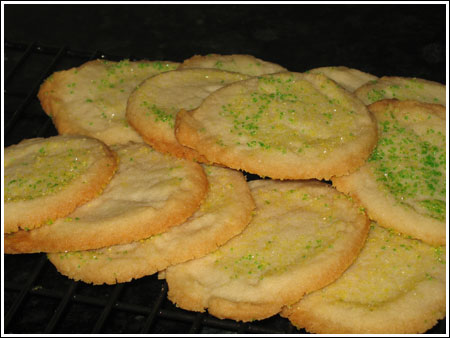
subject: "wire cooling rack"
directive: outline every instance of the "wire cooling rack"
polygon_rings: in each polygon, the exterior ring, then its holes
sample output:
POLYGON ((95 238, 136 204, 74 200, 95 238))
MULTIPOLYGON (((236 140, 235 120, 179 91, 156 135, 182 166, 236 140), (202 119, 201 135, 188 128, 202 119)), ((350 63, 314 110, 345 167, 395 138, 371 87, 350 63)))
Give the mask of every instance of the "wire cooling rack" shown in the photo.
MULTIPOLYGON (((33 334, 37 333, 116 334, 135 334, 139 333, 170 334, 301 334, 307 332, 294 328, 288 320, 277 315, 265 320, 248 323, 242 323, 229 320, 220 320, 205 313, 190 312, 175 307, 167 298, 167 283, 163 280, 158 280, 156 274, 126 283, 111 285, 95 286, 73 281, 59 274, 44 254, 28 254, 24 255, 4 255, 4 333, 33 334)), ((28 44, 6 41, 5 45, 4 110, 4 137, 5 147, 17 143, 26 138, 55 136, 57 132, 50 119, 42 110, 36 96, 42 82, 53 72, 78 66, 87 61, 98 58, 118 61, 126 58, 136 60, 146 58, 129 55, 106 55, 97 50, 91 51, 74 50, 66 46, 44 46, 36 42, 28 44)), ((427 333, 445 333, 445 319, 441 321, 427 333)))

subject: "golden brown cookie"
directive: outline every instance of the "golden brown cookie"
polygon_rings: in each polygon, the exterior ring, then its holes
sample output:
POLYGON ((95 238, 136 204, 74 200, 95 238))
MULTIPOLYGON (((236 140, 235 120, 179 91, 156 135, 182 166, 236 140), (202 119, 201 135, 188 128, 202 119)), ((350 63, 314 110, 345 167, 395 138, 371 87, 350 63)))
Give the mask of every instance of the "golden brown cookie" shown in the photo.
POLYGON ((103 142, 89 137, 77 136, 57 136, 48 138, 37 138, 25 140, 16 145, 4 149, 4 233, 16 232, 20 229, 27 231, 38 227, 57 218, 64 217, 70 213, 77 207, 96 197, 109 182, 117 167, 117 163, 115 155, 103 142))
POLYGON ((130 124, 135 128, 145 141, 158 151, 189 159, 194 159, 201 162, 208 161, 193 149, 182 146, 175 137, 175 121, 177 114, 181 109, 190 110, 197 108, 210 93, 228 84, 249 78, 245 75, 213 69, 185 69, 160 74, 145 80, 131 95, 128 102, 126 116, 130 124))
POLYGON ((364 163, 376 144, 377 136, 375 121, 364 105, 350 93, 322 74, 306 74, 285 72, 257 77, 233 83, 214 92, 205 99, 198 109, 188 112, 181 112, 177 118, 176 137, 181 144, 193 148, 213 163, 219 163, 235 169, 242 169, 250 173, 280 179, 306 179, 310 178, 327 179, 334 176, 344 175, 355 170, 364 163))
POLYGON ((378 121, 379 131, 379 140, 377 146, 365 165, 351 175, 331 179, 337 189, 354 197, 365 207, 370 218, 376 221, 379 225, 390 228, 432 244, 446 244, 446 131, 445 108, 440 105, 422 103, 415 101, 382 100, 370 105, 369 109, 375 116, 378 121))
POLYGON ((165 231, 169 228, 183 222, 197 210, 207 191, 207 179, 201 166, 193 162, 158 153, 145 144, 132 144, 111 147, 119 156, 119 166, 113 178, 101 195, 80 207, 66 217, 27 232, 22 230, 10 235, 5 235, 4 241, 5 253, 58 252, 94 249, 139 240, 165 231))
POLYGON ((331 66, 329 67, 321 67, 312 69, 307 72, 317 74, 323 74, 330 78, 347 90, 353 92, 360 87, 370 81, 378 80, 378 77, 368 73, 363 72, 359 70, 342 66, 331 66))
POLYGON ((229 169, 211 166, 204 167, 209 183, 209 191, 199 210, 182 224, 172 227, 165 232, 145 239, 127 244, 113 246, 96 250, 47 254, 50 260, 62 274, 73 279, 95 284, 111 284, 125 282, 151 274, 187 260, 201 257, 212 251, 243 230, 249 223, 254 205, 248 186, 242 173, 229 169))
POLYGON ((250 55, 240 54, 229 55, 211 54, 206 55, 196 55, 186 60, 180 65, 179 69, 196 68, 213 68, 226 71, 236 72, 253 76, 257 76, 265 74, 287 71, 284 67, 274 63, 265 61, 250 55))
POLYGON ((446 312, 446 277, 445 246, 434 247, 378 226, 373 223, 365 246, 353 265, 335 282, 324 288, 307 295, 296 304, 284 309, 282 315, 288 318, 297 328, 304 328, 311 333, 330 334, 408 334, 422 333, 433 327, 439 319, 445 318, 446 312))
POLYGON ((446 86, 440 83, 418 78, 392 77, 384 76, 377 80, 370 81, 356 90, 355 95, 363 102, 368 105, 377 101, 385 99, 414 100, 426 103, 430 103, 446 105, 446 86))
POLYGON ((51 117, 57 129, 60 134, 79 134, 94 137, 103 141, 107 144, 124 144, 130 141, 135 142, 142 142, 142 139, 134 129, 128 125, 125 116, 126 104, 130 94, 144 79, 162 72, 173 70, 178 67, 178 63, 161 61, 135 61, 124 60, 117 62, 102 60, 94 60, 72 69, 56 72, 46 79, 39 90, 38 97, 45 112, 51 117))
POLYGON ((168 298, 179 307, 187 310, 204 312, 206 308, 210 314, 219 318, 227 318, 242 321, 249 321, 266 318, 278 313, 284 305, 289 305, 298 301, 304 294, 321 288, 338 278, 353 261, 362 247, 369 228, 369 222, 365 214, 358 209, 347 197, 326 184, 316 181, 291 181, 260 180, 248 182, 256 205, 255 214, 245 230, 214 252, 204 257, 169 267, 163 275, 166 279, 169 287, 168 298))

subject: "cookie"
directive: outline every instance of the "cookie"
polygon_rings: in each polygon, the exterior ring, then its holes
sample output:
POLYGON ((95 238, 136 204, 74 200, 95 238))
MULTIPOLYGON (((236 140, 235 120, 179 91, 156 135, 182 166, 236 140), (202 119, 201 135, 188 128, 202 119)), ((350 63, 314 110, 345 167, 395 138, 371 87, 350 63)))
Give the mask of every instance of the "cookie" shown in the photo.
POLYGON ((332 179, 333 185, 339 190, 354 197, 366 208, 368 215, 380 225, 403 233, 422 240, 430 244, 446 244, 446 131, 445 108, 440 105, 422 103, 415 101, 381 100, 370 105, 369 109, 378 120, 379 130, 379 140, 377 146, 365 165, 350 175, 332 179))
POLYGON ((95 284, 111 284, 125 282, 151 274, 187 260, 201 257, 212 251, 243 230, 249 223, 254 205, 248 186, 242 173, 230 169, 211 166, 204 167, 209 183, 209 190, 207 196, 197 212, 181 225, 172 227, 165 232, 140 241, 104 248, 98 250, 48 254, 49 259, 61 273, 73 279, 95 284))
POLYGON ((385 99, 414 100, 426 103, 430 103, 446 105, 446 86, 440 83, 418 78, 392 77, 384 76, 377 80, 370 81, 356 90, 355 95, 363 102, 368 105, 377 101, 385 99))
POLYGON ((45 112, 51 117, 56 128, 60 134, 77 134, 90 136, 101 140, 107 144, 124 144, 130 141, 135 142, 143 142, 142 137, 126 122, 125 113, 128 97, 138 84, 148 77, 167 71, 177 69, 178 63, 157 61, 139 61, 135 62, 127 60, 116 62, 104 60, 94 60, 72 69, 56 72, 46 79, 39 90, 38 97, 45 112))
POLYGON ((331 334, 410 334, 423 333, 434 326, 438 320, 446 316, 446 281, 445 246, 434 247, 417 240, 411 239, 373 223, 366 244, 355 262, 338 280, 324 288, 307 295, 295 305, 283 309, 282 316, 287 317, 297 328, 305 328, 310 333, 331 334))
POLYGON ((323 287, 338 278, 359 253, 368 232, 369 222, 365 214, 358 209, 345 195, 338 192, 329 185, 316 181, 291 181, 258 180, 248 182, 257 207, 252 220, 243 232, 209 255, 170 267, 163 274, 168 284, 168 298, 179 307, 186 310, 203 312, 206 308, 214 317, 245 321, 259 320, 277 314, 283 306, 295 303, 305 294, 323 287))
POLYGON ((212 162, 221 164, 234 169, 241 169, 260 176, 278 179, 325 179, 346 174, 355 170, 363 164, 372 151, 377 139, 376 122, 363 104, 350 93, 322 74, 308 74, 285 72, 257 77, 233 83, 210 94, 197 109, 189 112, 181 112, 177 118, 176 137, 181 144, 193 148, 212 162))
POLYGON ((193 162, 158 153, 145 144, 132 144, 112 146, 119 158, 119 166, 113 178, 100 196, 83 205, 64 218, 57 219, 51 224, 44 225, 31 231, 19 231, 4 238, 5 253, 57 252, 86 250, 136 241, 165 231, 172 226, 182 223, 197 210, 207 191, 207 179, 201 166, 193 162))
POLYGON ((182 62, 179 69, 194 68, 213 68, 226 71, 236 72, 253 76, 258 76, 260 75, 288 71, 283 67, 274 63, 265 61, 250 55, 240 54, 229 55, 210 54, 206 55, 196 55, 182 62))
POLYGON ((138 132, 148 144, 158 151, 189 159, 194 159, 201 162, 206 162, 205 158, 192 149, 182 146, 175 137, 174 130, 177 113, 182 109, 191 110, 197 108, 206 97, 212 92, 228 84, 248 78, 246 75, 213 69, 185 69, 159 74, 146 80, 131 95, 128 102, 126 116, 129 122, 138 132))
POLYGON ((356 69, 350 68, 343 66, 332 66, 330 67, 321 67, 312 69, 306 72, 317 74, 323 74, 333 80, 347 90, 353 92, 360 87, 370 81, 378 80, 378 77, 374 75, 367 73, 361 71, 356 69))
POLYGON ((16 232, 20 229, 27 231, 38 227, 54 219, 66 216, 79 206, 96 197, 109 182, 117 167, 116 155, 102 142, 89 137, 75 136, 54 136, 56 137, 28 139, 4 149, 4 233, 16 232))

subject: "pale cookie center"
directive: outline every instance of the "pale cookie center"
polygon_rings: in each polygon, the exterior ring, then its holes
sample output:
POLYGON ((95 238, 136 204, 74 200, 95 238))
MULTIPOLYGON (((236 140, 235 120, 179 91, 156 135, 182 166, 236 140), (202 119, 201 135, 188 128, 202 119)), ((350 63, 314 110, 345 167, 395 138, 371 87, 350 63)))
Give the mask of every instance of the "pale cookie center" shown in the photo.
POLYGON ((343 276, 334 283, 323 290, 322 296, 331 301, 354 303, 371 307, 392 301, 414 289, 418 283, 442 279, 445 272, 445 247, 432 247, 417 240, 407 239, 387 230, 377 226, 372 228, 362 252, 356 261, 343 276))
POLYGON ((168 63, 158 62, 132 62, 125 60, 118 62, 112 62, 104 60, 102 63, 103 68, 98 73, 97 78, 90 80, 92 69, 88 68, 84 69, 76 70, 72 78, 73 82, 66 84, 69 94, 75 94, 82 95, 81 104, 87 104, 90 118, 83 121, 91 128, 102 128, 103 123, 119 123, 125 127, 129 127, 125 116, 125 112, 128 98, 133 89, 142 81, 153 74, 155 74, 176 69, 176 65, 168 63))
POLYGON ((154 122, 161 122, 169 127, 173 131, 176 115, 181 109, 190 110, 198 108, 205 98, 215 91, 230 83, 241 80, 246 77, 245 75, 229 73, 223 74, 217 74, 213 72, 208 73, 205 69, 195 73, 195 71, 182 71, 178 73, 167 73, 162 76, 151 79, 143 85, 139 91, 139 100, 144 116, 154 120, 154 122))
POLYGON ((215 253, 216 258, 215 267, 227 274, 230 279, 245 279, 251 284, 255 284, 266 277, 282 274, 295 266, 301 265, 328 250, 333 250, 334 246, 347 231, 353 230, 353 225, 349 225, 350 221, 334 204, 332 200, 326 199, 322 196, 315 196, 306 191, 291 190, 287 191, 275 191, 263 193, 259 192, 256 202, 260 211, 254 216, 252 223, 238 240, 230 242, 215 253))
POLYGON ((5 190, 4 201, 9 202, 25 200, 30 200, 39 197, 53 194, 61 190, 68 184, 85 172, 92 163, 94 159, 90 149, 81 149, 71 148, 59 149, 62 145, 43 144, 35 154, 25 156, 9 161, 5 167, 5 190))
POLYGON ((119 167, 114 177, 100 196, 89 203, 77 209, 72 215, 82 221, 95 222, 101 219, 111 219, 140 212, 145 209, 154 209, 155 212, 165 206, 171 198, 175 197, 177 192, 191 189, 192 183, 186 178, 189 171, 181 160, 175 160, 170 156, 162 155, 147 146, 137 146, 124 148, 113 147, 119 157, 119 167))
POLYGON ((344 143, 355 138, 359 133, 356 127, 355 113, 343 96, 338 99, 329 97, 323 94, 307 81, 296 79, 292 77, 261 77, 258 82, 257 89, 244 95, 236 97, 221 107, 219 114, 227 119, 230 123, 229 131, 233 139, 238 139, 237 144, 251 149, 264 150, 272 149, 283 153, 290 152, 297 153, 308 152, 312 150, 317 151, 325 156, 335 148, 344 143))

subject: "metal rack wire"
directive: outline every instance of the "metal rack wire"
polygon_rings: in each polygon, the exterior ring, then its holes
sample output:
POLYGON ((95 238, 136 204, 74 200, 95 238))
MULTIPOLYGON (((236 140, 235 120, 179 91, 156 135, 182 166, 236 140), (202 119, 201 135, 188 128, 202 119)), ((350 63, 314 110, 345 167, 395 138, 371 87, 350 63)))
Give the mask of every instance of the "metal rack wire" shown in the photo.
MULTIPOLYGON (((4 333, 78 333, 123 333, 186 334, 190 333, 215 334, 239 333, 246 334, 290 334, 307 333, 294 328, 287 319, 277 316, 261 321, 249 323, 240 323, 229 320, 220 320, 205 313, 195 313, 176 308, 167 298, 167 283, 153 275, 129 282, 112 286, 94 286, 70 280, 59 274, 44 254, 30 254, 26 255, 5 255, 4 278, 4 307, 5 311, 4 326, 4 333)), ((49 137, 57 134, 50 119, 42 110, 36 97, 40 85, 52 72, 77 66, 87 61, 97 58, 103 58, 111 60, 130 59, 140 59, 131 55, 106 55, 99 51, 87 51, 73 50, 66 46, 58 47, 44 46, 36 42, 28 44, 6 41, 5 46, 5 85, 4 98, 5 124, 4 128, 5 146, 17 143, 23 139, 35 137, 49 137)), ((441 320, 429 333, 445 333, 445 321, 441 320)))

